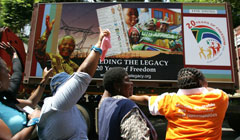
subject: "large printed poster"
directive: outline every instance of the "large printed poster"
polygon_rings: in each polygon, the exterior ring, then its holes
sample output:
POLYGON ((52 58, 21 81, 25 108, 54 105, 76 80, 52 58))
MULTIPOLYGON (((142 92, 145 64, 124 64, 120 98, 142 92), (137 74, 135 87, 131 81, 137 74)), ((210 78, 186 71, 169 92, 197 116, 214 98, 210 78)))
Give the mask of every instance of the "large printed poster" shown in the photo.
POLYGON ((99 20, 107 7, 121 7, 121 9, 111 9, 110 13, 104 13, 107 14, 114 14, 118 12, 122 15, 111 17, 107 17, 105 21, 110 21, 103 23, 110 29, 111 25, 118 24, 118 31, 116 27, 111 33, 118 44, 111 46, 115 49, 103 62, 99 61, 99 64, 95 74, 94 78, 102 78, 105 72, 112 67, 120 66, 125 68, 131 79, 152 80, 176 80, 177 73, 183 66, 182 20, 181 17, 181 4, 172 4, 134 3, 124 3, 120 4, 114 3, 79 3, 75 4, 69 3, 64 4, 40 4, 37 18, 38 18, 35 36, 32 63, 36 65, 36 72, 32 67, 31 76, 41 76, 42 70, 45 66, 47 60, 52 59, 52 66, 54 70, 54 74, 64 71, 71 73, 80 65, 89 53, 91 46, 97 42, 99 31, 99 25, 103 20, 99 20), (125 50, 119 51, 121 47, 126 49, 125 50), (103 8, 103 11, 98 12, 96 11, 103 8), (64 46, 69 46, 67 50, 64 46), (121 20, 117 19, 122 16, 121 20))
POLYGON ((31 62, 31 68, 27 67, 31 71, 30 76, 42 77, 42 69, 46 66, 46 62, 50 60, 55 74, 64 71, 70 74, 74 72, 87 56, 91 50, 91 47, 97 42, 99 34, 99 27, 111 30, 111 41, 112 47, 104 60, 99 62, 94 78, 102 78, 107 70, 113 67, 124 67, 131 79, 157 81, 166 80, 170 81, 177 80, 177 74, 180 69, 184 67, 195 67, 201 70, 204 74, 208 81, 221 82, 234 82, 234 77, 231 56, 231 48, 229 34, 228 19, 225 4, 221 4, 163 3, 60 3, 56 4, 39 4, 34 16, 35 26, 30 40, 33 40, 29 50, 31 62))

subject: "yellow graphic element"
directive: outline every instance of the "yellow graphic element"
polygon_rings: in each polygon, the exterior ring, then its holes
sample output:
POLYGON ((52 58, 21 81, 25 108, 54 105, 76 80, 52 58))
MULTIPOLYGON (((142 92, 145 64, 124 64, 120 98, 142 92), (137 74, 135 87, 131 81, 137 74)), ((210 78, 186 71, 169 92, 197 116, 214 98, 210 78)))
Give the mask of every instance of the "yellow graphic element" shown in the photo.
POLYGON ((203 47, 200 47, 200 50, 199 55, 202 60, 202 56, 204 56, 204 59, 206 59, 206 55, 205 55, 203 47))

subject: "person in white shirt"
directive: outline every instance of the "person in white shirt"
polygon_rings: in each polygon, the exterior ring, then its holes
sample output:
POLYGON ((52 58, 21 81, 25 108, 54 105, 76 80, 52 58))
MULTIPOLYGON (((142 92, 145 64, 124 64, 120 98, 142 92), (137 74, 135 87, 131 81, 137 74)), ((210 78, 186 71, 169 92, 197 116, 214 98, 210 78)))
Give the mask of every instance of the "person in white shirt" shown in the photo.
POLYGON ((89 55, 79 67, 77 71, 71 75, 64 72, 57 74, 53 77, 51 81, 50 86, 53 96, 45 99, 43 106, 41 110, 40 120, 38 126, 38 135, 40 140, 57 140, 61 139, 66 140, 66 139, 71 140, 84 140, 88 139, 87 134, 87 126, 85 121, 82 115, 78 109, 77 110, 76 104, 81 97, 82 97, 86 90, 96 70, 102 51, 100 47, 102 42, 103 37, 109 35, 110 33, 108 30, 100 31, 99 39, 95 46, 93 46, 89 55))

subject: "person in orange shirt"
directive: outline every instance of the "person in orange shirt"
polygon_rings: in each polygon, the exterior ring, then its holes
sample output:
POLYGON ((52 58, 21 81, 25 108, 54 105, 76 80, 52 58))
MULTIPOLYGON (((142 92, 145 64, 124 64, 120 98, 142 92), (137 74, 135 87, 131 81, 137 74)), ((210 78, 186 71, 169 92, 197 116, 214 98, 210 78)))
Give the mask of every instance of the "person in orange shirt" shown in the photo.
POLYGON ((138 96, 134 95, 129 98, 138 103, 144 105, 148 105, 150 113, 153 115, 164 115, 167 120, 168 120, 168 124, 166 136, 166 140, 180 140, 182 139, 187 140, 198 139, 217 140, 221 140, 222 131, 221 130, 222 125, 228 105, 228 95, 223 91, 219 89, 207 88, 208 84, 203 74, 200 70, 193 68, 182 68, 178 74, 178 86, 180 89, 175 93, 164 93, 158 96, 138 96))

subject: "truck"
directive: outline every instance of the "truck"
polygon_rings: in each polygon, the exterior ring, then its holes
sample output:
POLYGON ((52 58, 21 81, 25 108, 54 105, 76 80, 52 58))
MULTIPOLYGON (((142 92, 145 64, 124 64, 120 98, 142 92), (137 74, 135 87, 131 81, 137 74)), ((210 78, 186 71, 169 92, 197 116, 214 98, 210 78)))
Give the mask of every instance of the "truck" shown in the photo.
MULTIPOLYGON (((229 125, 238 132, 240 132, 239 122, 239 97, 236 93, 239 89, 239 80, 238 71, 239 67, 237 61, 236 50, 234 44, 232 21, 231 16, 231 7, 229 3, 163 3, 156 2, 152 3, 135 2, 131 3, 116 2, 112 3, 78 3, 69 2, 65 3, 39 3, 34 6, 31 23, 31 30, 26 57, 23 83, 26 89, 32 89, 41 80, 43 63, 36 57, 37 53, 35 48, 39 45, 39 39, 42 39, 46 30, 46 19, 54 22, 51 33, 48 37, 45 44, 45 53, 59 54, 58 45, 58 41, 66 35, 71 36, 75 39, 75 48, 70 57, 73 62, 80 65, 89 53, 91 47, 98 40, 99 27, 111 30, 111 40, 112 48, 110 48, 104 59, 100 60, 94 76, 84 96, 79 100, 78 105, 79 109, 84 115, 87 121, 90 134, 95 134, 95 110, 103 92, 102 80, 105 72, 113 67, 124 67, 134 85, 134 94, 139 95, 159 95, 165 92, 177 92, 177 74, 180 69, 184 67, 193 67, 197 68, 205 75, 210 87, 223 89, 230 97, 229 107, 226 116, 229 121, 229 125)), ((50 89, 47 87, 45 96, 50 96, 50 89)))

